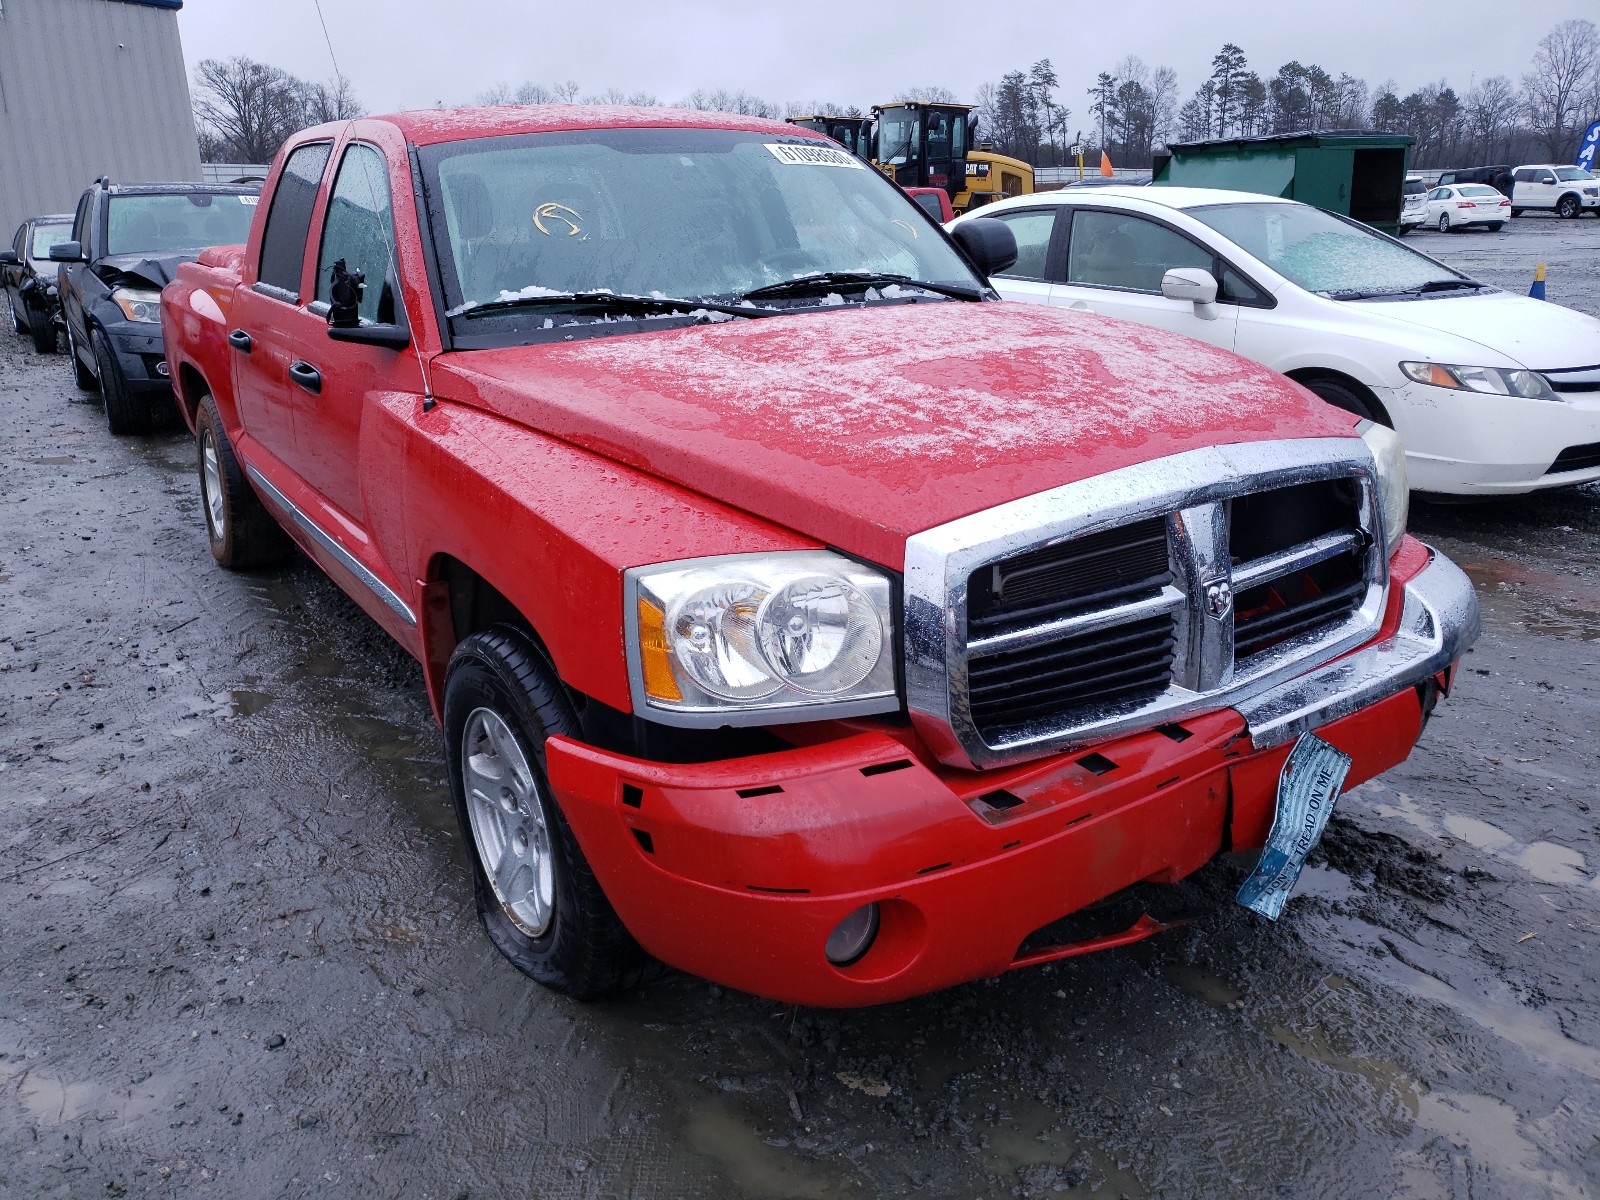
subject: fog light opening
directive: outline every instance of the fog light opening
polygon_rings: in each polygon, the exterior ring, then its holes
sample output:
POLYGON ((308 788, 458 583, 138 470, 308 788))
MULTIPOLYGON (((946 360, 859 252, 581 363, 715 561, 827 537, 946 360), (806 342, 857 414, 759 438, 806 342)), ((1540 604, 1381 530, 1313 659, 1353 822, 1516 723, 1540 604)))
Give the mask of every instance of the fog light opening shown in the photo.
POLYGON ((828 961, 835 966, 844 967, 855 963, 863 957, 871 947, 879 931, 879 905, 875 902, 858 908, 846 916, 831 933, 825 945, 825 955, 828 961))
POLYGON ((157 374, 162 377, 169 377, 170 373, 170 365, 166 360, 162 360, 156 366, 157 374))

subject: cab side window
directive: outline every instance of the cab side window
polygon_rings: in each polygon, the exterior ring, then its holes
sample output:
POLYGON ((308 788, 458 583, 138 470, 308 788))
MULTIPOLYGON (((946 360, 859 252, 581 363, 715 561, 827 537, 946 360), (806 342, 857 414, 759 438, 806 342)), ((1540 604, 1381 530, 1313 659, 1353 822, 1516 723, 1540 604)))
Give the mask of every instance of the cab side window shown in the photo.
POLYGON ((1195 242, 1153 221, 1123 213, 1085 211, 1074 214, 1069 248, 1068 283, 1160 293, 1163 274, 1169 270, 1182 267, 1215 270, 1214 256, 1195 242))
POLYGON ((322 177, 332 149, 331 143, 321 142, 299 147, 287 158, 274 191, 263 236, 257 281, 298 298, 307 238, 322 177))
POLYGON ((351 146, 343 157, 328 206, 317 267, 316 299, 330 302, 333 265, 343 259, 349 272, 362 271, 367 285, 359 310, 362 321, 392 323, 396 320, 391 295, 387 312, 382 312, 386 276, 393 255, 394 235, 392 207, 386 160, 374 147, 358 143, 351 146))
POLYGON ((1017 263, 998 274, 1002 277, 1020 278, 1044 281, 1048 279, 1047 270, 1048 254, 1057 215, 1054 211, 1031 210, 995 213, 992 219, 1002 220, 1011 230, 1016 240, 1018 252, 1017 263))

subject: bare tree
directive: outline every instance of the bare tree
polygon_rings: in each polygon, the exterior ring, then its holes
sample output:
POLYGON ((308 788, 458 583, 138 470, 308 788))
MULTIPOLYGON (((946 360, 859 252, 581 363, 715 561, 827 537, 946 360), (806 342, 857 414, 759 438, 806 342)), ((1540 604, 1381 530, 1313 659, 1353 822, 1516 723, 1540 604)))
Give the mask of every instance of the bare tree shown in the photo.
POLYGON ((1477 84, 1466 96, 1466 128, 1471 141, 1472 157, 1486 164, 1510 158, 1509 135, 1517 114, 1518 98, 1514 88, 1504 76, 1493 76, 1477 84))
POLYGON ((305 125, 305 83, 282 69, 240 55, 226 60, 208 59, 201 62, 196 71, 195 115, 214 153, 220 151, 237 161, 255 163, 269 161, 285 139, 305 125))
POLYGON ((942 86, 926 86, 904 89, 893 97, 894 101, 939 104, 958 103, 954 92, 942 86))
POLYGON ((704 111, 717 111, 742 115, 774 118, 780 115, 780 107, 742 90, 737 91, 696 89, 681 101, 681 106, 704 111))
POLYGON ((365 115, 365 110, 354 94, 350 81, 342 75, 337 75, 330 82, 305 84, 303 88, 304 115, 306 124, 318 124, 331 121, 348 120, 365 115))
POLYGON ((1557 160, 1572 152, 1581 125, 1600 85, 1600 32, 1592 20, 1572 19, 1558 23, 1540 43, 1530 71, 1523 78, 1529 120, 1551 160, 1557 160))

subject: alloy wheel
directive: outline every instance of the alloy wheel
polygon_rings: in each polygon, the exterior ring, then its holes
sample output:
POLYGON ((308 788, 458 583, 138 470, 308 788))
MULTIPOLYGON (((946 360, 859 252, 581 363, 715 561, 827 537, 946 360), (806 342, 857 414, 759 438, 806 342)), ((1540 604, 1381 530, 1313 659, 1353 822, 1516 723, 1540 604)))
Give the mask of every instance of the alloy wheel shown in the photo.
POLYGON ((213 538, 220 542, 226 538, 226 518, 221 469, 217 447, 210 429, 202 427, 200 434, 200 450, 202 461, 202 488, 207 518, 213 538))
POLYGON ((469 817, 478 858, 495 897, 515 925, 530 937, 541 937, 550 929, 555 909, 555 868, 544 803, 538 780, 509 724, 494 710, 481 706, 468 715, 462 734, 461 770, 469 817))

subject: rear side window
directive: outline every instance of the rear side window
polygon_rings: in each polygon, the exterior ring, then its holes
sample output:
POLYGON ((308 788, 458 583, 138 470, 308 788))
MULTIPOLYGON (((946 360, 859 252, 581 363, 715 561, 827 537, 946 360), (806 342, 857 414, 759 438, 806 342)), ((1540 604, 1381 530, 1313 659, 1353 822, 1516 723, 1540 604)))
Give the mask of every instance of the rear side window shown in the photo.
POLYGON ((258 275, 259 282, 298 296, 306 245, 320 182, 331 153, 331 143, 322 142, 299 147, 288 157, 273 195, 264 233, 258 275))
POLYGON ((991 219, 1001 220, 1010 228, 1016 240, 1018 255, 1015 264, 999 274, 1004 277, 1046 280, 1048 255, 1056 218, 1055 211, 997 212, 991 219))

